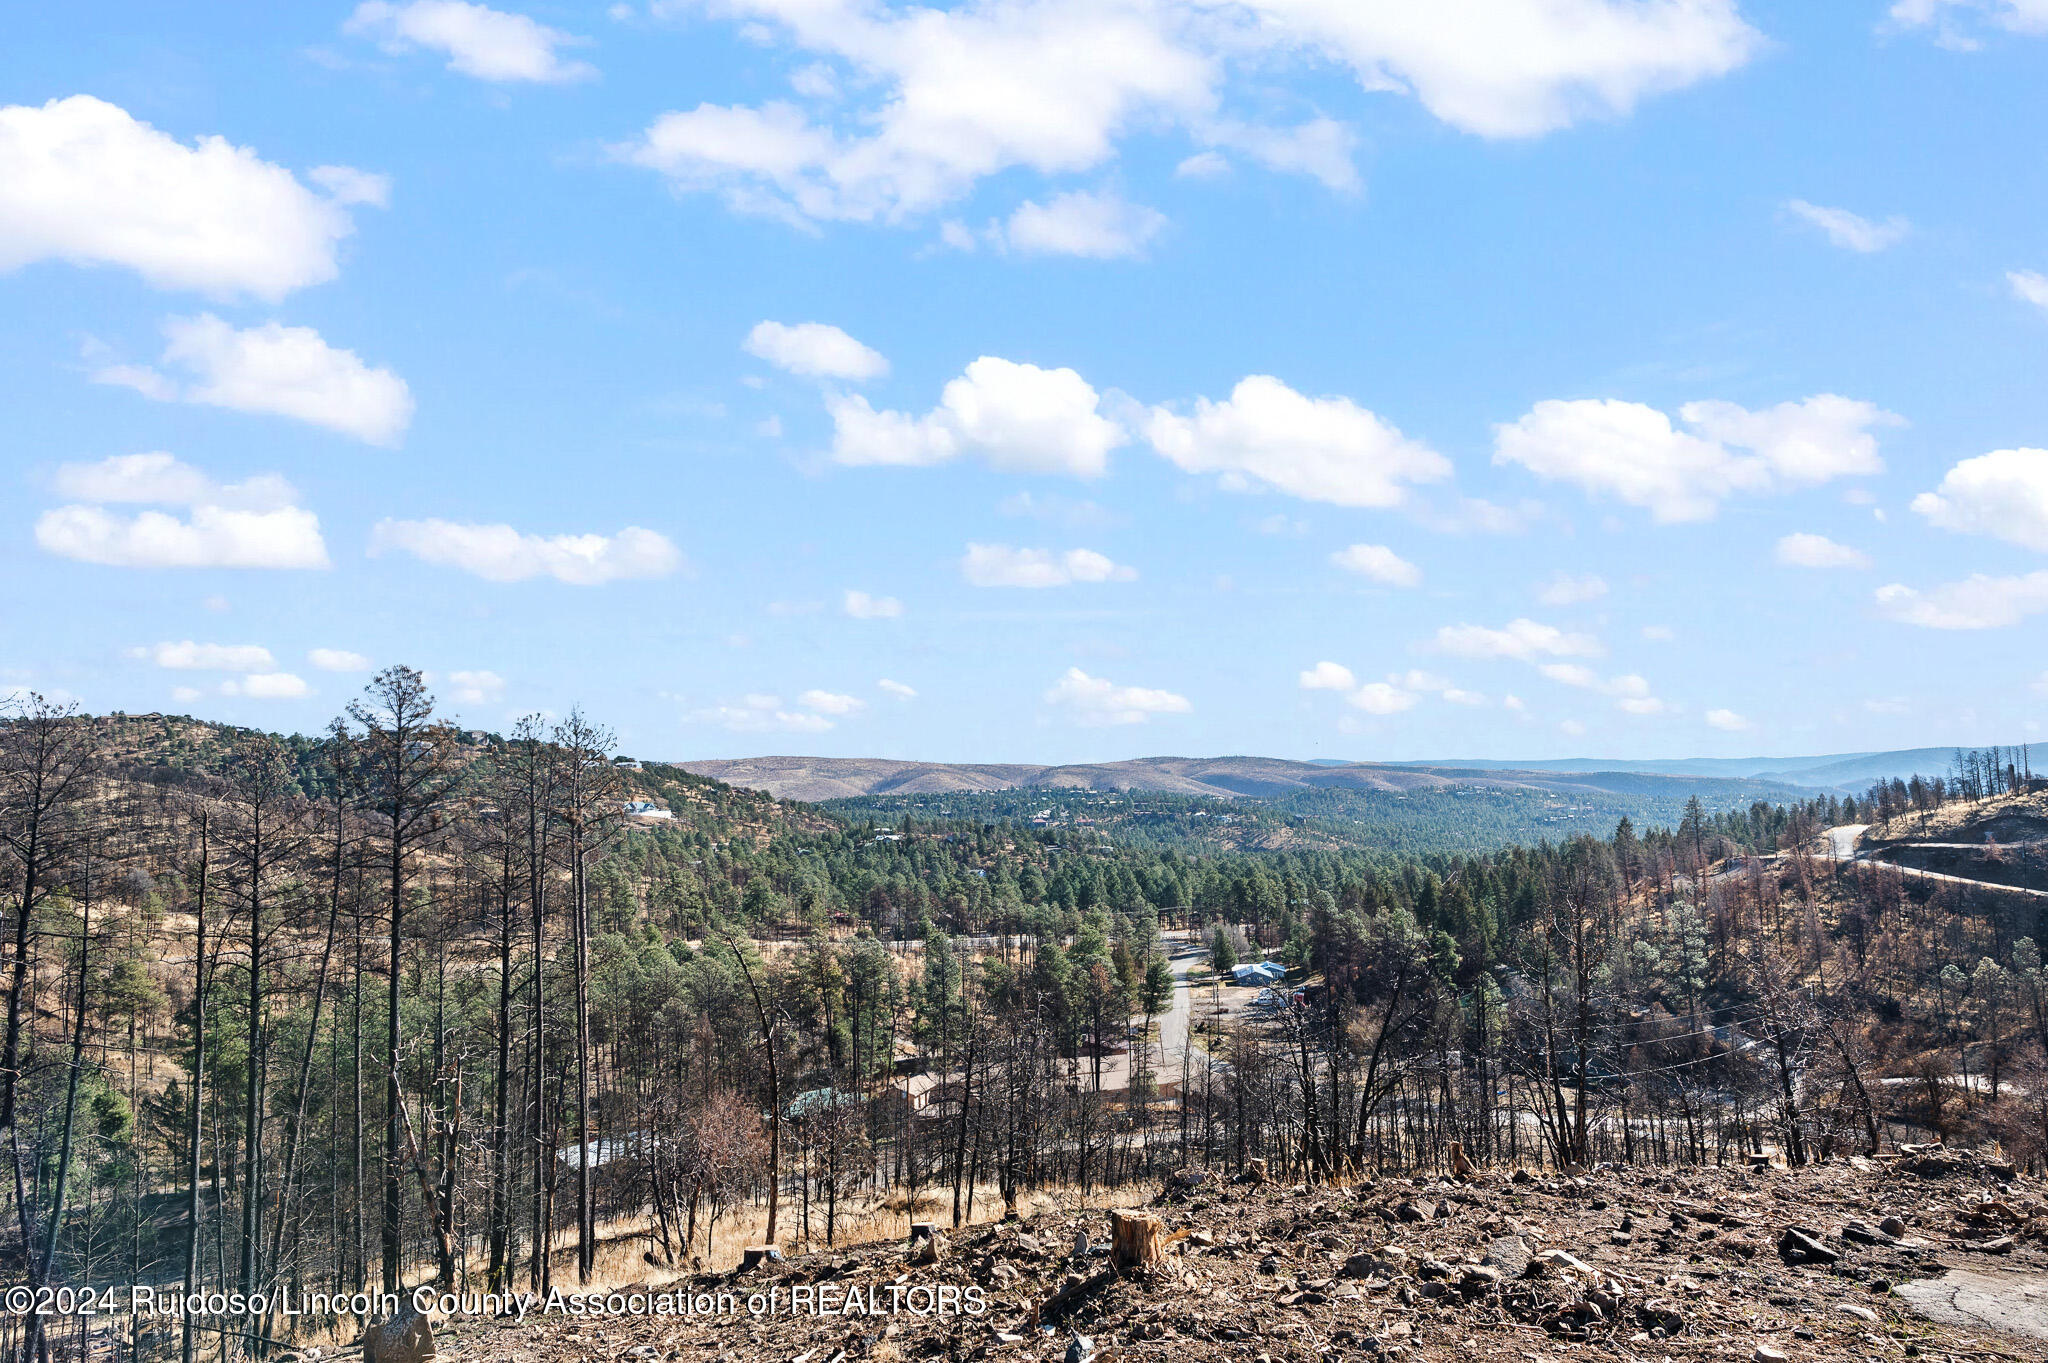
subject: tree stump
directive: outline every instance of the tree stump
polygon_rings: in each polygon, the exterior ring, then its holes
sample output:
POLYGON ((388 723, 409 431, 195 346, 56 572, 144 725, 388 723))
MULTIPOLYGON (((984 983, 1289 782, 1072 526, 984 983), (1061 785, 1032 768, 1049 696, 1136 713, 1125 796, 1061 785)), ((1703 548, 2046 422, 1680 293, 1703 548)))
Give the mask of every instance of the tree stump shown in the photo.
POLYGON ((1262 1184, 1266 1182, 1268 1177, 1268 1161, 1263 1158, 1251 1158, 1247 1160, 1245 1173, 1247 1182, 1255 1184, 1262 1184))
POLYGON ((765 1261, 778 1260, 782 1257, 774 1246, 764 1244, 743 1246, 741 1272, 752 1270, 765 1261))
POLYGON ((1157 1262, 1163 1256, 1165 1245, 1165 1229, 1163 1219, 1152 1213, 1119 1210, 1110 1212, 1114 1261, 1119 1268, 1143 1267, 1157 1262))
POLYGON ((921 1240, 931 1239, 935 1233, 935 1223, 928 1221, 914 1221, 910 1224, 909 1233, 909 1243, 914 1245, 921 1240))
POLYGON ((1449 1160, 1454 1177, 1462 1179, 1471 1176, 1475 1171, 1475 1167, 1465 1152, 1461 1142, 1453 1141, 1449 1147, 1449 1160))

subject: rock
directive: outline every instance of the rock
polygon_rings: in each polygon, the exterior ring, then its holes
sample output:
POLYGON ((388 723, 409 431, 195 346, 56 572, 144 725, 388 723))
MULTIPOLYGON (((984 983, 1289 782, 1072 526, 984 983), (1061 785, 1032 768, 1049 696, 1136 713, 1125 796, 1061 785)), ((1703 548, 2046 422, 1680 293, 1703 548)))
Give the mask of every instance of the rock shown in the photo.
POLYGON ((1907 1230, 1906 1222, 1895 1216, 1888 1216, 1879 1222, 1879 1228, 1884 1234, 1896 1238, 1904 1237, 1907 1230))
POLYGON ((1504 1276, 1519 1277, 1526 1272, 1531 1256, 1526 1243, 1518 1236, 1508 1236, 1491 1241, 1481 1260, 1482 1264, 1499 1269, 1504 1276))
POLYGON ((1962 1247, 1973 1252, 1988 1254, 2010 1254, 2016 1245, 2013 1236, 2007 1235, 1984 1240, 1962 1242, 1962 1247))
POLYGON ((1095 1355, 1094 1341, 1089 1337, 1074 1333, 1065 1354, 1065 1363, 1088 1363, 1095 1355))
POLYGON ((389 1320, 370 1327, 363 1336, 363 1354, 365 1363, 424 1363, 438 1356, 430 1320, 413 1307, 411 1299, 407 1296, 398 1312, 389 1320))
POLYGON ((1778 1255, 1788 1264, 1814 1263, 1823 1264, 1832 1264, 1840 1260, 1841 1254, 1814 1237, 1796 1228, 1787 1228, 1780 1237, 1777 1246, 1778 1255))
POLYGON ((1362 1279, 1372 1277, 1382 1269, 1383 1265, 1377 1257, 1368 1253, 1350 1255, 1344 1262, 1343 1273, 1344 1277, 1362 1279))
POLYGON ((1844 1303, 1837 1306, 1839 1312, 1870 1323, 1876 1323, 1880 1318, 1878 1313, 1870 1308, 1851 1303, 1844 1303))
POLYGON ((1644 1301, 1637 1308, 1638 1321, 1646 1329, 1662 1331, 1666 1337, 1676 1336, 1686 1329, 1686 1320, 1678 1306, 1667 1298, 1655 1297, 1644 1301))
POLYGON ((1548 1272, 1565 1271, 1590 1276, 1594 1272, 1590 1265, 1564 1250, 1553 1248, 1536 1253, 1524 1271, 1529 1277, 1548 1272))
POLYGON ((1395 1212, 1401 1221, 1412 1224, 1426 1222, 1435 1218, 1437 1210, 1436 1205, 1431 1202, 1416 1203, 1411 1201, 1400 1203, 1395 1212))
POLYGON ((1462 1269, 1459 1275, 1458 1289, 1468 1298, 1479 1295, 1499 1285, 1503 1275, 1500 1270, 1486 1265, 1468 1265, 1462 1269))
POLYGON ((1880 1229, 1860 1220, 1852 1220, 1845 1223, 1841 1231, 1841 1238, 1867 1245, 1888 1245, 1896 1243, 1896 1237, 1880 1229))
POLYGON ((1753 1363, 1789 1363, 1790 1354, 1769 1344, 1758 1344, 1751 1357, 1753 1363))
POLYGON ((1448 1278, 1452 1272, 1452 1268, 1441 1260, 1424 1254, 1418 1261, 1415 1274, 1422 1280, 1429 1281, 1448 1278))

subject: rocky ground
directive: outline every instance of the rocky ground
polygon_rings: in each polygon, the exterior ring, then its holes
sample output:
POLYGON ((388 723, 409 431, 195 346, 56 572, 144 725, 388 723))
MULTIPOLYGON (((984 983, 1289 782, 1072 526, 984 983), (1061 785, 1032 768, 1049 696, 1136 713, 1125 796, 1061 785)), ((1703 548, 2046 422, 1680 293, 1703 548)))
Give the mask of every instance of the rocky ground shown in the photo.
POLYGON ((1050 1212, 913 1247, 881 1244, 628 1290, 649 1297, 684 1291, 713 1309, 710 1314, 450 1320, 440 1334, 441 1357, 535 1363, 593 1360, 844 1363, 979 1359, 1119 1363, 1141 1360, 1527 1360, 1596 1356, 1648 1360, 2048 1359, 2048 1185, 1976 1157, 1935 1153, 1796 1171, 1599 1169, 1580 1177, 1484 1173, 1463 1181, 1381 1178, 1342 1188, 1227 1185, 1193 1171, 1176 1177, 1151 1205, 1175 1240, 1156 1266, 1119 1273, 1108 1248, 1109 1214, 1050 1212), (750 1316, 745 1300, 774 1293, 774 1309, 750 1316), (960 1289, 954 1310, 938 1310, 940 1286, 960 1289), (977 1288, 987 1310, 968 1313, 977 1288))

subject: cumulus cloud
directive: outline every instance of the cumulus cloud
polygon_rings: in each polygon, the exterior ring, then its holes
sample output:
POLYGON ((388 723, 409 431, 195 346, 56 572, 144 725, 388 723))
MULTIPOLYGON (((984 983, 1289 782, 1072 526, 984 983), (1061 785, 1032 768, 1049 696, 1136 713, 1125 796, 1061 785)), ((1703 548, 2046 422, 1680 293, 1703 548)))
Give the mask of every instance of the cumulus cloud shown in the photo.
POLYGON ((1638 715, 1653 715, 1666 712, 1669 708, 1668 703, 1653 695, 1649 682, 1639 674, 1624 674, 1603 679, 1591 669, 1579 664, 1555 663, 1539 665, 1538 671, 1547 678, 1565 685, 1594 691, 1614 699, 1617 707, 1627 713, 1638 715))
POLYGON ((1918 495, 1910 507, 1939 527, 1965 533, 1986 535, 2048 553, 2048 449, 2019 448, 1995 451, 1956 463, 1946 474, 1936 490, 1918 495))
POLYGON ((823 733, 835 727, 833 715, 851 714, 853 709, 824 710, 811 703, 815 699, 830 706, 849 701, 855 710, 862 704, 853 698, 820 691, 806 691, 800 699, 797 707, 788 707, 779 696, 763 693, 748 694, 735 703, 715 705, 685 714, 685 721, 719 727, 738 733, 823 733))
POLYGON ((830 692, 818 689, 802 692, 797 701, 803 708, 821 714, 839 717, 849 716, 858 713, 866 708, 866 702, 848 694, 830 692))
POLYGON ((278 475, 260 475, 225 486, 166 452, 152 452, 60 466, 51 482, 58 494, 86 503, 61 506, 42 513, 35 526, 35 540, 47 553, 107 566, 307 569, 326 568, 329 561, 315 514, 291 505, 297 494, 278 475), (105 503, 154 504, 188 508, 184 517, 156 509, 128 515, 106 511, 105 503))
POLYGON ((1146 723, 1153 715, 1189 714, 1193 707, 1185 697, 1167 690, 1117 685, 1105 679, 1090 676, 1078 667, 1070 667, 1055 684, 1044 693, 1043 699, 1046 704, 1071 712, 1083 725, 1129 725, 1146 723))
POLYGON ((571 585, 592 586, 622 580, 667 577, 685 566, 682 554, 664 535, 638 527, 627 527, 614 534, 584 534, 545 536, 521 532, 506 524, 465 524, 436 519, 405 521, 387 519, 374 526, 369 546, 372 557, 389 550, 403 551, 427 563, 453 567, 490 581, 511 582, 546 576, 571 585))
POLYGON ((1724 500, 1738 493, 1762 494, 1815 485, 1837 478, 1882 472, 1873 427, 1901 420, 1870 403, 1824 394, 1758 411, 1719 401, 1687 403, 1678 414, 1691 431, 1677 429, 1664 413, 1642 404, 1615 400, 1545 400, 1516 422, 1495 427, 1495 464, 1518 464, 1542 479, 1574 483, 1587 492, 1646 508, 1658 523, 1711 520, 1724 500))
POLYGON ((1437 650, 1457 656, 1476 659, 1508 659, 1533 662, 1545 657, 1596 657, 1605 652, 1598 639, 1588 634, 1568 632, 1557 627, 1525 618, 1519 618, 1498 629, 1466 623, 1441 627, 1434 638, 1437 650))
POLYGON ((965 454, 981 457, 993 467, 1010 472, 1067 474, 1083 478, 1097 478, 1107 471, 1107 455, 1128 439, 1124 429, 1100 412, 1101 397, 1076 371, 1067 368, 1047 369, 984 355, 944 387, 938 407, 922 416, 872 408, 864 397, 836 395, 827 401, 834 424, 833 458, 847 465, 931 465, 965 454))
POLYGON ((324 648, 314 648, 307 653, 308 661, 316 668, 324 671, 347 672, 369 671, 372 665, 370 658, 354 651, 324 648))
POLYGON ((1974 20, 2013 32, 2025 34, 2048 34, 2048 0, 1896 0, 1889 12, 1890 21, 1902 27, 1934 27, 1943 45, 1965 50, 1979 46, 1971 35, 1968 21, 1974 20))
POLYGON ((1200 148, 1189 173, 1214 173, 1225 149, 1278 170, 1308 174, 1343 192, 1357 188, 1350 130, 1323 116, 1294 127, 1244 124, 1219 112, 1284 67, 1344 66, 1371 92, 1406 92, 1449 126, 1488 137, 1534 136, 1591 116, 1624 115, 1644 97, 1718 76, 1744 63, 1761 42, 1730 0, 1465 0, 1422 7, 1386 0, 1002 0, 954 8, 789 0, 728 0, 717 8, 754 37, 800 54, 791 99, 666 111, 617 155, 664 175, 678 191, 718 193, 734 210, 808 221, 910 222, 967 197, 982 180, 1019 169, 1045 176, 1081 174, 1112 162, 1123 139, 1139 131, 1178 130, 1200 148))
POLYGON ((2048 276, 2038 272, 2021 270, 2007 273, 2007 280, 2015 297, 2048 311, 2048 276))
POLYGON ((843 593, 842 604, 843 613, 850 618, 860 620, 889 619, 902 617, 904 611, 902 602, 897 598, 885 596, 873 596, 863 591, 848 589, 843 593))
POLYGON ((1351 691, 1356 685, 1356 678, 1350 669, 1334 661, 1320 661, 1313 668, 1302 671, 1299 675, 1299 683, 1302 689, 1351 691))
POLYGON ((963 578, 976 587, 1047 588, 1078 584, 1134 580, 1137 570, 1117 563, 1097 551, 1077 549, 1061 552, 994 544, 970 543, 960 565, 963 578))
POLYGON ((222 695, 239 696, 255 699, 299 699, 312 695, 311 687, 299 676, 284 672, 272 672, 247 675, 241 678, 224 681, 220 688, 222 695))
POLYGON ((1875 600, 1880 613, 1898 622, 1928 628, 1951 630, 1971 630, 2009 627, 2028 617, 2048 610, 2048 570, 2023 575, 2003 577, 1977 574, 1961 581, 1939 586, 1924 592, 1896 582, 1877 589, 1875 600))
POLYGON ((499 11, 463 0, 412 0, 408 3, 367 0, 345 21, 344 32, 376 41, 385 51, 400 54, 422 48, 446 54, 449 70, 490 82, 568 83, 597 75, 594 67, 580 61, 565 60, 560 49, 587 41, 540 24, 527 16, 499 11))
POLYGON ((1428 446, 1409 439, 1374 413, 1342 397, 1308 398, 1272 376, 1254 375, 1241 380, 1225 402, 1198 397, 1189 416, 1166 407, 1152 408, 1144 432, 1156 451, 1186 473, 1219 475, 1227 490, 1270 488, 1302 499, 1352 507, 1381 508, 1402 504, 1408 492, 1404 484, 1437 482, 1449 476, 1451 464, 1428 446))
POLYGON ((912 686, 883 677, 876 683, 878 688, 902 701, 909 701, 917 698, 918 693, 912 686))
POLYGON ((155 287, 270 300, 337 276, 336 245, 354 229, 344 204, 372 201, 346 191, 323 197, 300 182, 293 173, 217 136, 201 137, 189 146, 103 101, 82 94, 35 106, 0 107, 0 272, 44 260, 131 269, 155 287))
POLYGON ((389 208, 392 184, 390 176, 343 165, 321 165, 311 169, 306 176, 322 189, 337 204, 348 206, 362 205, 389 208))
POLYGON ((1911 232, 1911 225, 1904 218, 1893 216, 1880 224, 1844 209, 1821 206, 1795 198, 1786 205, 1786 211, 1822 232, 1833 246, 1859 253, 1878 253, 1904 240, 1911 232))
POLYGON ((746 352, 788 372, 809 377, 831 378, 858 382, 880 377, 890 370, 886 358, 836 326, 815 322, 788 324, 764 320, 751 329, 742 346, 746 352))
POLYGON ((1401 587, 1419 586, 1423 574, 1416 565, 1402 558, 1388 547, 1360 543, 1332 553, 1329 558, 1333 565, 1386 585, 1401 587))
POLYGON ((1709 709, 1704 716, 1707 725, 1726 732, 1740 732, 1752 728, 1751 722, 1738 713, 1726 708, 1709 709))
POLYGON ((1817 534, 1798 532, 1781 537, 1776 543, 1775 558, 1780 565, 1820 569, 1866 569, 1872 565, 1868 554, 1817 534))
POLYGON ((164 365, 185 371, 190 381, 182 384, 147 366, 110 365, 93 374, 97 382, 129 387, 155 400, 179 400, 246 412, 282 415, 331 429, 383 447, 396 445, 409 423, 415 406, 406 383, 392 371, 367 365, 352 351, 331 346, 313 329, 271 323, 239 330, 214 315, 167 320, 164 365))
POLYGON ((1605 580, 1595 574, 1574 575, 1560 570, 1537 590, 1537 599, 1544 605, 1561 607, 1587 603, 1608 595, 1609 588, 1605 580))
POLYGON ((1154 209, 1130 203, 1111 192, 1071 191, 1054 196, 1043 204, 1028 199, 1014 211, 1000 233, 1003 245, 1027 255, 1063 255, 1097 259, 1138 257, 1166 225, 1166 218, 1154 209))
MULTIPOLYGON (((491 670, 457 670, 446 673, 445 682, 451 689, 451 697, 456 703, 473 704, 487 704, 501 700, 507 684, 503 677, 491 670)), ((428 680, 437 684, 444 679, 429 676, 428 680)))
POLYGON ((255 644, 227 645, 186 641, 166 642, 132 650, 132 655, 152 662, 162 668, 176 670, 230 671, 250 672, 267 671, 275 669, 275 659, 267 648, 255 644))
POLYGON ((1348 703, 1370 714, 1381 716, 1402 712, 1412 708, 1418 702, 1415 694, 1385 682, 1374 682, 1361 686, 1347 697, 1348 703))

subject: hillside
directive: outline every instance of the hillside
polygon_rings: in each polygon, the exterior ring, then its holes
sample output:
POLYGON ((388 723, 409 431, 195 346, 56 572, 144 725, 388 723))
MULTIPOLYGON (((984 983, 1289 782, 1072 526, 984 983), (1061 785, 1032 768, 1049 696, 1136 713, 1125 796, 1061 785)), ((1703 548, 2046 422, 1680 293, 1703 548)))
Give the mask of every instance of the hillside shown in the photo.
POLYGON ((811 802, 868 796, 918 795, 1039 788, 1109 792, 1143 792, 1203 797, 1271 799, 1314 790, 1401 793, 1461 789, 1508 790, 1564 795, 1597 792, 1683 800, 1696 792, 1704 802, 1726 808, 1758 800, 1794 800, 1803 794, 1781 782, 1650 773, 1621 769, 1579 772, 1367 763, 1332 764, 1243 756, 1211 758, 1153 757, 1106 763, 1049 766, 947 764, 888 760, 778 756, 747 759, 690 761, 677 764, 685 770, 734 785, 765 791, 777 797, 811 802))
POLYGON ((1940 774, 1949 770, 1956 750, 1948 747, 1915 748, 1800 756, 1768 756, 1733 758, 1683 758, 1636 760, 1589 758, 1524 760, 1470 759, 1397 762, 1386 765, 1419 768, 1463 768, 1494 771, 1531 771, 1559 773, 1627 772, 1658 775, 1758 780, 1857 795, 1874 782, 1940 774))

